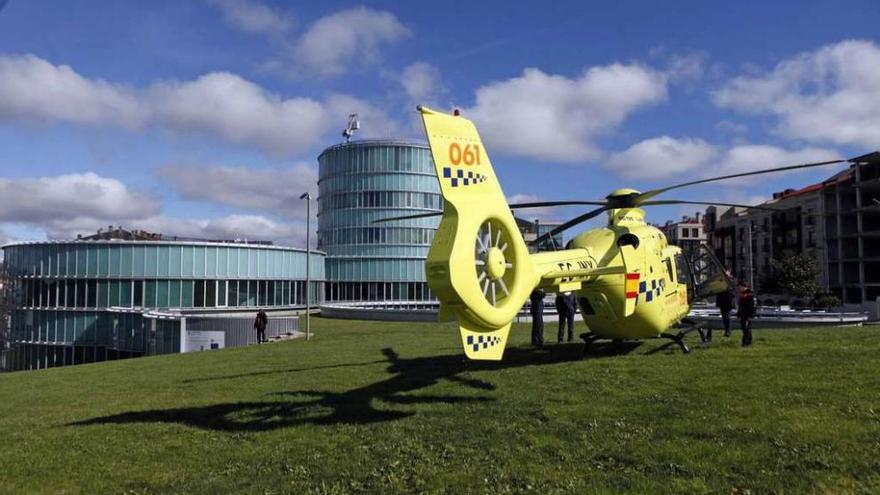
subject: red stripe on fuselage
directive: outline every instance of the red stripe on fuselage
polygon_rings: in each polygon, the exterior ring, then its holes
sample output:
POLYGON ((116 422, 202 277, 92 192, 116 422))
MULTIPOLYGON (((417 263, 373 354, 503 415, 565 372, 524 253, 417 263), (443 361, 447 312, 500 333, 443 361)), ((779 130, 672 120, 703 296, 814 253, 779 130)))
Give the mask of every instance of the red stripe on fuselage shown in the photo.
POLYGON ((626 279, 629 280, 638 280, 640 276, 640 274, 638 273, 627 273, 626 275, 626 279))

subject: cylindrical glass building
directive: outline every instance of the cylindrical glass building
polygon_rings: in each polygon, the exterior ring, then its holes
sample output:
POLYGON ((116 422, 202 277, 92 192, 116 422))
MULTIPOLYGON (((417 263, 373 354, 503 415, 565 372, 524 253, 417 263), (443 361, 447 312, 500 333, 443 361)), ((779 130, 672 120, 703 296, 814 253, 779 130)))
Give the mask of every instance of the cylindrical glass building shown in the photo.
MULTIPOLYGON (((306 252, 300 249, 263 245, 209 242, 144 241, 101 241, 39 242, 4 245, 7 294, 11 299, 10 352, 6 365, 10 370, 32 369, 180 351, 180 332, 162 330, 163 325, 172 325, 171 320, 159 322, 159 333, 151 335, 144 315, 163 311, 183 313, 254 311, 260 306, 270 311, 305 307, 306 252)), ((324 268, 323 253, 313 252, 311 258, 312 302, 318 302, 323 292, 324 268)))
POLYGON ((426 143, 406 140, 366 140, 340 144, 324 150, 319 157, 318 248, 326 253, 326 270, 325 301, 416 301, 433 299, 426 282, 424 263, 440 217, 405 220, 376 224, 373 220, 442 210, 442 199, 430 151, 426 143))

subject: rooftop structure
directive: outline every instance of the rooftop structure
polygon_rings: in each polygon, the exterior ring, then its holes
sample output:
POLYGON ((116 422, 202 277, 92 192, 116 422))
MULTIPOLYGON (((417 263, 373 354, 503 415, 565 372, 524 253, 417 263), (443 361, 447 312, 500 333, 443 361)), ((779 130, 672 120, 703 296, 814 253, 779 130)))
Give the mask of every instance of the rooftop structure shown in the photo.
POLYGON ((108 240, 160 241, 176 241, 199 242, 244 244, 272 246, 274 242, 270 241, 252 240, 245 239, 223 240, 170 236, 159 233, 155 233, 142 230, 127 230, 120 226, 109 225, 105 231, 103 228, 97 230, 95 234, 84 236, 78 235, 77 240, 89 241, 108 240))
POLYGON ((658 227, 666 235, 668 243, 681 247, 684 252, 690 255, 694 254, 700 245, 706 244, 707 240, 707 235, 705 223, 705 218, 698 212, 693 217, 687 216, 683 216, 681 221, 675 222, 668 221, 663 225, 658 227))

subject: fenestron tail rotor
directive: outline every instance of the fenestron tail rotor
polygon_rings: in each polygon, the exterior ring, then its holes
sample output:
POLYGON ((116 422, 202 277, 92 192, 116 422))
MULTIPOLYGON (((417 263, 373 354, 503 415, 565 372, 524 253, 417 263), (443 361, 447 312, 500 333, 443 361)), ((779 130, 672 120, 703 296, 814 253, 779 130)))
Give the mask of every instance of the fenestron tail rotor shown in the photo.
POLYGON ((508 284, 505 280, 508 270, 514 270, 514 264, 506 258, 506 254, 511 242, 500 223, 486 220, 477 233, 475 245, 475 266, 477 273, 477 277, 483 296, 493 307, 497 307, 504 299, 510 296, 508 284))

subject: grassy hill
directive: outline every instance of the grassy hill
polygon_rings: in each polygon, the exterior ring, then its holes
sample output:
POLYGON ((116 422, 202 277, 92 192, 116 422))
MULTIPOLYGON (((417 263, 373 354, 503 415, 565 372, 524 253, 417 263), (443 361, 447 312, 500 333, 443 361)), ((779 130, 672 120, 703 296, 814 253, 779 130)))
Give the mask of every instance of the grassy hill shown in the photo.
POLYGON ((661 340, 620 347, 599 344, 583 358, 580 345, 550 345, 539 351, 527 347, 528 327, 517 326, 503 363, 466 362, 452 325, 316 320, 316 339, 186 355, 162 356, 0 376, 0 492, 130 493, 349 493, 668 492, 691 493, 880 493, 880 330, 869 328, 757 331, 755 347, 739 349, 736 339, 717 338, 714 346, 685 355, 661 340))

